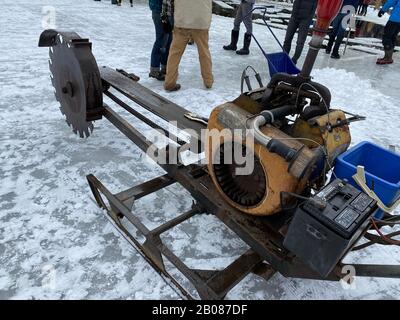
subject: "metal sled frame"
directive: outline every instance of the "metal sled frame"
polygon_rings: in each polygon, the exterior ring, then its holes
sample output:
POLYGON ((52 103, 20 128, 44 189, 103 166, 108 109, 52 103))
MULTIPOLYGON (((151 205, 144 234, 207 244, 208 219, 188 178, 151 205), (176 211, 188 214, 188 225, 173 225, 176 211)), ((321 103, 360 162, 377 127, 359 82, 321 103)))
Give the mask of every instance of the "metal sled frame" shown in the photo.
MULTIPOLYGON (((253 273, 268 280, 277 272, 286 277, 339 281, 344 275, 342 271, 343 266, 341 262, 328 277, 323 279, 316 273, 283 247, 283 242, 290 213, 284 212, 272 217, 251 217, 240 212, 228 205, 217 192, 204 166, 198 165, 182 166, 184 165, 160 165, 167 174, 115 194, 111 193, 94 175, 88 175, 87 179, 98 205, 106 211, 113 224, 163 278, 180 293, 181 298, 193 299, 192 294, 186 289, 170 274, 165 266, 166 259, 175 266, 183 276, 187 278, 194 287, 201 299, 223 299, 231 289, 249 274, 253 273), (245 242, 251 248, 223 270, 199 270, 190 268, 168 248, 161 238, 162 234, 197 215, 206 213, 214 215, 245 242), (189 192, 194 200, 192 208, 188 211, 152 230, 148 229, 132 211, 134 202, 145 196, 160 190, 175 183, 179 184, 189 192), (145 239, 143 244, 123 225, 122 219, 127 219, 145 239)), ((111 87, 159 117, 168 121, 174 120, 181 129, 190 128, 200 135, 200 130, 205 128, 204 124, 191 121, 184 116, 188 111, 144 87, 124 74, 107 67, 100 68, 101 77, 106 88, 104 94, 137 118, 154 128, 161 129, 158 125, 122 101, 107 89, 111 87)), ((106 104, 99 112, 145 153, 152 143, 106 104)), ((400 267, 387 265, 353 265, 357 276, 400 278, 400 267)), ((165 135, 170 134, 164 130, 165 135)))

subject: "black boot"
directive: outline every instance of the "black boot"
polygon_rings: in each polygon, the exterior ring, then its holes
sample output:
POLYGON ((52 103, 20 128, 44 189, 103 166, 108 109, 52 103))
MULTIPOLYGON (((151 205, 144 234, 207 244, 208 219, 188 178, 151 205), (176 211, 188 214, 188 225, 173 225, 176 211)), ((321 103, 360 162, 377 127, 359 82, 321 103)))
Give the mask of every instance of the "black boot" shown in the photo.
POLYGON ((250 52, 249 49, 251 43, 252 35, 247 33, 245 33, 244 38, 244 44, 243 48, 235 52, 239 55, 249 55, 250 52))
POLYGON ((334 51, 333 53, 332 51, 331 58, 334 59, 340 59, 341 58, 340 54, 336 51, 334 51))
POLYGON ((231 35, 231 43, 229 45, 223 46, 224 51, 225 50, 229 50, 236 51, 237 49, 237 45, 239 37, 239 31, 235 30, 232 30, 231 35))
POLYGON ((156 68, 151 68, 150 70, 149 77, 154 78, 160 81, 164 81, 165 79, 165 74, 162 74, 160 70, 156 68))
POLYGON ((341 44, 341 40, 343 39, 338 39, 340 38, 336 39, 336 41, 335 46, 334 46, 332 51, 331 58, 336 59, 340 59, 341 57, 339 53, 340 46, 341 44))

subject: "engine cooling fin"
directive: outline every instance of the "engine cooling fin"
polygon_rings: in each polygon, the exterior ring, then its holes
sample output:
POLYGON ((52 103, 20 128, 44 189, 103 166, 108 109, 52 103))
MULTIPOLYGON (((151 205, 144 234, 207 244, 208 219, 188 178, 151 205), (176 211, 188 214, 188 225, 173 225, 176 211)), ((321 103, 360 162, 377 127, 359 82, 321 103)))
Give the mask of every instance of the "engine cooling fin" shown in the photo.
POLYGON ((213 166, 216 179, 221 189, 227 197, 237 204, 243 207, 253 207, 258 205, 265 197, 267 189, 267 179, 259 158, 247 150, 245 146, 234 143, 226 143, 221 146, 218 159, 213 166), (235 150, 241 150, 243 159, 246 155, 246 152, 248 152, 246 159, 254 162, 254 170, 243 175, 238 174, 238 169, 242 169, 246 166, 250 167, 247 161, 243 164, 239 164, 236 160, 234 154, 235 150))

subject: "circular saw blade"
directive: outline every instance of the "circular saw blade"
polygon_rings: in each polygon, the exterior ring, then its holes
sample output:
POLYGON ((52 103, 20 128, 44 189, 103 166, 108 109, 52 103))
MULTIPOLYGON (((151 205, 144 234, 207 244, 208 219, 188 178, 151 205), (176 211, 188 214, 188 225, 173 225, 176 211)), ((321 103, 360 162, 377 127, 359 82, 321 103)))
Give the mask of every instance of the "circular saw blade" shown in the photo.
POLYGON ((82 138, 89 137, 93 129, 93 123, 87 120, 87 110, 97 108, 102 106, 102 88, 100 75, 97 64, 91 50, 91 45, 87 40, 81 39, 77 34, 72 38, 65 38, 59 33, 54 46, 50 47, 50 56, 49 65, 51 73, 51 80, 55 90, 55 96, 60 105, 60 109, 63 115, 65 115, 67 124, 72 128, 73 132, 82 138))

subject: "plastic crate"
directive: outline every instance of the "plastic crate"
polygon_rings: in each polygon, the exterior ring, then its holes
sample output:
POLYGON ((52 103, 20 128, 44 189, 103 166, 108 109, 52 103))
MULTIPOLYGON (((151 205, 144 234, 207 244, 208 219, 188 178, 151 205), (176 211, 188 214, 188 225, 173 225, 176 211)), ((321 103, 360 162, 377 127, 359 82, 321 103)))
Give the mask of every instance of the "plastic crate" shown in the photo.
MULTIPOLYGON (((370 189, 373 190, 386 206, 391 206, 400 196, 400 155, 396 153, 369 142, 362 142, 341 155, 337 158, 334 171, 337 177, 341 179, 345 179, 354 186, 360 189, 357 183, 354 181, 353 176, 357 171, 357 166, 364 166, 365 170, 367 184, 370 189)), ((384 212, 380 209, 375 216, 377 219, 381 218, 384 212)))

